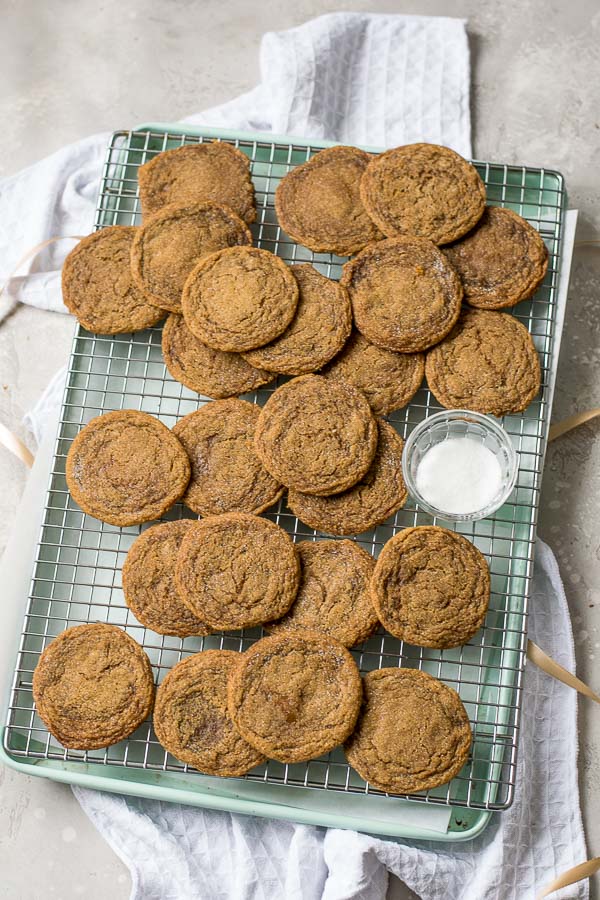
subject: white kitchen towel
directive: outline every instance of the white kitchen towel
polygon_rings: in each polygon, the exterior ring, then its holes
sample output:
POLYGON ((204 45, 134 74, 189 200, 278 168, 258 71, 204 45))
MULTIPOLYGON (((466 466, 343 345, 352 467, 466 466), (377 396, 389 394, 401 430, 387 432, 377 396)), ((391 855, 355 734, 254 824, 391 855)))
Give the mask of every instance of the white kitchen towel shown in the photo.
MULTIPOLYGON (((258 130, 376 146, 391 146, 420 140, 448 145, 467 157, 471 155, 469 99, 469 55, 465 22, 461 19, 334 12, 284 32, 268 33, 263 37, 260 54, 261 83, 256 89, 224 105, 187 118, 185 122, 244 130, 258 130)), ((108 134, 98 134, 64 148, 18 174, 0 180, 0 284, 4 283, 28 250, 55 236, 85 235, 93 230, 95 208, 108 134)), ((37 254, 8 284, 0 301, 0 321, 17 301, 65 312, 60 289, 60 268, 74 241, 62 240, 37 254)))
MULTIPOLYGON (((577 781, 577 702, 575 692, 528 664, 525 681, 515 802, 507 811, 497 813, 481 837, 463 844, 385 841, 354 832, 318 828, 106 794, 74 787, 74 792, 86 813, 132 872, 132 900, 385 900, 389 870, 403 880, 422 900, 530 900, 559 873, 586 859, 577 781)), ((529 632, 532 639, 568 670, 574 671, 574 649, 567 603, 555 558, 549 547, 538 540, 530 610, 529 632)), ((555 892, 556 900, 588 900, 588 881, 555 892)))

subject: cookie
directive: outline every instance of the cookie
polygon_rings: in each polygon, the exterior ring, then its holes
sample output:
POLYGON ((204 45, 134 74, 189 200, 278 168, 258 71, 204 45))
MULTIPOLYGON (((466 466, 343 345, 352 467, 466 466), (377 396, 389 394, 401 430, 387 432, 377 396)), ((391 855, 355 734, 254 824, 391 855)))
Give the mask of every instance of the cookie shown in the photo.
POLYGON ((250 161, 244 153, 227 143, 218 140, 195 145, 188 145, 163 152, 141 166, 138 171, 139 193, 144 219, 170 204, 186 205, 192 203, 210 201, 228 206, 247 223, 253 222, 256 217, 254 190, 250 174, 250 161))
POLYGON ((438 402, 447 409, 462 408, 498 416, 524 410, 539 392, 541 384, 540 362, 531 336, 522 323, 509 314, 485 310, 471 309, 464 312, 454 329, 442 343, 428 352, 426 359, 426 376, 429 387, 438 402))
POLYGON ((274 374, 250 365, 240 354, 221 351, 209 347, 194 336, 187 326, 182 316, 171 314, 163 326, 162 341, 162 351, 165 364, 172 377, 190 389, 206 397, 220 399, 252 391, 275 378, 274 374))
POLYGON ((200 520, 189 530, 182 543, 176 562, 176 585, 181 597, 194 614, 214 628, 223 629, 236 629, 254 626, 283 616, 290 607, 297 593, 300 577, 300 566, 293 542, 284 530, 268 520, 244 513, 231 513, 200 520))
POLYGON ((357 666, 348 650, 341 644, 324 635, 304 630, 265 638, 255 643, 242 655, 237 667, 231 674, 228 687, 228 702, 230 714, 237 728, 245 739, 268 757, 287 763, 309 760, 327 752, 345 740, 354 728, 362 700, 362 686, 357 666))
POLYGON ((134 282, 149 302, 161 308, 172 312, 181 313, 181 296, 186 279, 194 267, 201 259, 214 252, 232 246, 252 244, 252 235, 247 225, 228 207, 209 202, 202 202, 183 205, 169 205, 148 218, 137 231, 131 250, 131 268, 134 282))
POLYGON ((66 463, 66 481, 72 496, 84 512, 112 525, 125 526, 145 522, 159 517, 183 495, 189 481, 191 472, 189 460, 183 446, 168 428, 153 416, 134 410, 120 410, 107 413, 91 420, 76 436, 68 452, 66 463))
POLYGON ((368 530, 385 521, 406 503, 408 496, 402 473, 402 454, 404 442, 392 426, 380 419, 378 423, 379 438, 375 459, 365 477, 350 489, 333 496, 314 496, 294 490, 289 490, 287 502, 293 513, 308 526, 326 533, 341 535, 358 534, 368 530))
POLYGON ((408 354, 397 353, 378 347, 370 342, 359 332, 355 330, 342 350, 329 365, 324 368, 321 374, 332 379, 346 381, 358 389, 365 395, 373 412, 378 415, 386 415, 405 406, 413 397, 421 385, 424 374, 424 355, 420 353, 408 354))
POLYGON ((210 633, 210 629, 202 621, 192 614, 186 605, 179 599, 175 584, 175 561, 184 536, 193 524, 191 520, 165 522, 153 526, 141 533, 129 550, 122 569, 122 584, 125 602, 141 624, 157 633, 184 637, 194 635, 204 636, 210 633))
POLYGON ((439 342, 449 333, 459 316, 462 296, 462 287, 457 273, 441 251, 428 240, 410 237, 385 240, 368 247, 353 259, 344 265, 341 283, 349 291, 356 328, 372 343, 384 349, 398 352, 411 353, 421 351, 439 342))
POLYGON ((375 630, 379 623, 370 597, 370 582, 375 564, 372 556, 351 540, 338 541, 304 541, 296 544, 301 566, 301 577, 299 590, 291 609, 282 619, 267 626, 272 633, 293 633, 299 629, 323 632, 346 646, 351 647, 363 641, 375 630))
POLYGON ((182 502, 202 517, 237 511, 258 514, 274 504, 282 496, 283 488, 263 466, 253 447, 254 435, 260 412, 258 406, 239 399, 225 399, 209 403, 178 421, 173 429, 189 456, 193 473, 182 502))
POLYGON ((489 568, 485 558, 471 542, 461 535, 438 526, 422 526, 405 529, 387 541, 377 561, 371 585, 372 600, 380 620, 388 632, 407 643, 431 648, 450 648, 465 644, 482 626, 487 612, 490 596, 490 579, 489 568))
POLYGON ((331 381, 315 375, 306 375, 292 380, 278 388, 271 396, 261 412, 255 434, 255 449, 268 471, 282 483, 291 488, 318 495, 327 495, 342 491, 353 485, 365 475, 374 457, 377 444, 377 425, 364 395, 347 383, 331 381))
POLYGON ((459 696, 454 690, 423 671, 405 668, 384 668, 367 673, 364 677, 364 701, 356 729, 344 747, 348 761, 361 777, 376 789, 395 794, 411 794, 445 784, 458 774, 468 759, 472 738, 468 716, 459 696))
POLYGON ((299 301, 295 316, 286 330, 279 338, 263 347, 245 353, 244 358, 254 366, 283 374, 300 375, 314 372, 334 357, 344 345, 351 331, 352 317, 348 293, 338 283, 325 277, 309 264, 291 266, 291 271, 299 285, 299 301))
POLYGON ((130 252, 138 228, 125 226, 110 226, 84 237, 68 255, 62 268, 62 294, 65 305, 76 317, 81 325, 89 331, 101 334, 112 334, 133 332, 151 327, 164 317, 164 312, 149 302, 133 281, 130 266, 130 252))
POLYGON ((486 207, 484 214, 473 230, 459 241, 443 249, 445 254, 457 271, 462 281, 465 299, 471 306, 489 309, 498 309, 512 306, 532 296, 543 281, 548 267, 548 251, 540 234, 524 219, 510 209, 486 207))
POLYGON ((484 212, 486 196, 485 187, 475 167, 449 148, 432 144, 419 143, 392 149, 372 158, 361 179, 360 195, 367 212, 377 227, 388 237, 411 235, 429 239, 436 244, 446 244, 463 236, 478 222, 484 212))
POLYGON ((298 285, 286 264, 269 251, 247 247, 233 247, 213 254, 201 261, 192 271, 185 284, 182 299, 183 314, 187 325, 194 335, 209 346, 223 351, 238 352, 250 350, 268 343, 283 333, 294 317, 299 297, 298 285))
POLYGON ((157 691, 153 720, 154 730, 162 746, 177 759, 206 774, 229 777, 240 776, 265 761, 265 757, 243 739, 233 724, 227 705, 227 683, 229 675, 236 667, 240 653, 224 650, 208 650, 188 657, 177 664, 169 671, 157 691))
POLYGON ((282 179, 275 192, 275 206, 279 223, 289 236, 315 252, 330 252, 342 256, 348 256, 359 251, 367 244, 380 238, 380 234, 364 208, 360 195, 361 179, 371 158, 369 154, 355 147, 338 146, 319 151, 308 161, 294 168, 282 179))
POLYGON ((134 732, 151 711, 154 695, 153 675, 149 659, 140 646, 120 628, 106 624, 96 623, 73 627, 61 633, 41 654, 33 675, 33 696, 38 713, 52 735, 65 747, 82 750, 103 748, 119 742, 134 732))

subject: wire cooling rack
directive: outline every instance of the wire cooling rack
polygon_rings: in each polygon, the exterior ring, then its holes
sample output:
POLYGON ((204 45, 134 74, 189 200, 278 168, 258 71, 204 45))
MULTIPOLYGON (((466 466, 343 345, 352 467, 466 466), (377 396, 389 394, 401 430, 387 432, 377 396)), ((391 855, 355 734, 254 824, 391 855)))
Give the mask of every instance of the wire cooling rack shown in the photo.
MULTIPOLYGON (((147 650, 158 682, 182 658, 208 646, 242 651, 263 634, 261 628, 194 638, 162 637, 140 625, 124 603, 121 587, 121 567, 140 527, 116 528, 84 514, 70 497, 65 483, 65 458, 73 438, 90 419, 106 411, 125 408, 139 409, 159 417, 168 427, 207 401, 171 378, 162 363, 160 326, 133 335, 97 336, 79 328, 74 340, 51 480, 4 733, 4 747, 10 757, 52 761, 71 767, 120 767, 157 773, 186 773, 192 780, 198 774, 163 751, 148 721, 127 740, 99 752, 66 750, 51 736, 35 712, 32 697, 32 674, 42 650, 66 627, 94 621, 110 622, 126 629, 147 650)), ((542 234, 551 256, 546 281, 532 300, 519 304, 513 313, 530 331, 541 359, 544 387, 525 412, 502 419, 520 457, 518 482, 509 501, 493 517, 456 527, 485 553, 492 573, 492 596, 485 625, 467 645, 449 651, 411 647, 380 631, 353 652, 362 672, 389 665, 423 668, 457 690, 465 704, 474 734, 469 764, 447 785, 409 798, 418 801, 491 810, 506 808, 513 798, 526 637, 526 614, 541 477, 548 423, 548 386, 557 362, 552 353, 562 219, 566 199, 561 175, 547 170, 476 162, 491 204, 510 207, 528 219, 542 234)), ((257 202, 257 221, 252 227, 255 243, 290 261, 310 261, 325 275, 338 279, 343 260, 327 254, 314 254, 290 240, 278 226, 274 210, 274 192, 280 178, 325 145, 223 137, 250 157, 257 202)), ((136 168, 163 150, 210 139, 206 136, 149 130, 113 134, 105 163, 95 227, 140 223, 136 168)), ((285 765, 271 760, 244 777, 246 781, 319 789, 335 800, 336 793, 379 795, 348 766, 340 748, 326 756, 303 764, 285 765)), ((390 520, 355 539, 375 556, 388 539, 404 527, 436 522, 411 501, 390 520)), ((440 407, 424 386, 408 407, 388 417, 402 436, 440 407)), ((297 520, 282 501, 266 515, 299 540, 316 540, 322 536, 297 520)), ((246 396, 255 403, 263 403, 281 380, 246 396)), ((191 515, 179 504, 165 518, 191 515)))

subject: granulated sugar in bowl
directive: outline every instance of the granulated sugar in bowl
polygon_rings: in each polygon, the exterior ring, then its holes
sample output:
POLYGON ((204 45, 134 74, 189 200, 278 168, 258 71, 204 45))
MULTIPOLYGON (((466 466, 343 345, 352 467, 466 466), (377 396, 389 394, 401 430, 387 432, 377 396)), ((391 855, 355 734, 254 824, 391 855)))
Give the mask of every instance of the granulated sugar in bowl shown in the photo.
POLYGON ((427 418, 416 427, 407 440, 403 456, 403 473, 409 492, 421 507, 432 515, 454 521, 465 521, 483 518, 492 514, 504 503, 513 490, 518 470, 518 458, 509 436, 499 423, 491 417, 466 410, 447 410, 427 418))

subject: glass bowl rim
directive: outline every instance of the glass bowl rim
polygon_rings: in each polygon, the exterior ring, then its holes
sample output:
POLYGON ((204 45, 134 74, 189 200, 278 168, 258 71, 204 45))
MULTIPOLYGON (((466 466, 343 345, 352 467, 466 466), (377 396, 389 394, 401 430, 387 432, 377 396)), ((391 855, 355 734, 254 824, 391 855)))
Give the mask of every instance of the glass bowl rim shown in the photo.
POLYGON ((504 504, 514 489, 518 474, 519 466, 518 454, 507 431, 497 419, 489 415, 462 408, 461 409, 443 410, 428 416, 415 427, 406 440, 402 455, 402 465, 403 477, 409 494, 422 510, 435 517, 454 522, 463 522, 479 520, 490 516, 504 504), (509 477, 502 489, 491 502, 479 510, 464 514, 450 513, 437 508, 422 497, 410 472, 409 462, 418 438, 438 422, 457 420, 471 419, 497 438, 499 443, 506 451, 509 462, 509 477))

